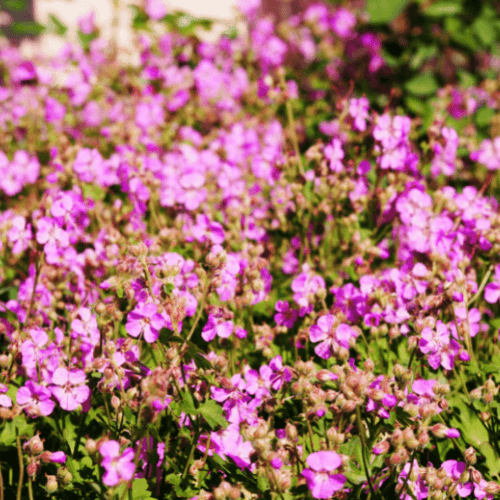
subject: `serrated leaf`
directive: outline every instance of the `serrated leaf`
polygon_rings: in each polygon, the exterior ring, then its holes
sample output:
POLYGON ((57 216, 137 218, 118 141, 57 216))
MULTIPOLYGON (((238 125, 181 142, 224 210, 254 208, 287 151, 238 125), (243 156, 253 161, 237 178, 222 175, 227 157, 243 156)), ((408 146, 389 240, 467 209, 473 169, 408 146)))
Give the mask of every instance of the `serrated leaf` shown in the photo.
POLYGON ((184 413, 188 415, 196 415, 197 411, 195 406, 193 397, 191 393, 187 391, 183 391, 182 394, 182 401, 181 408, 184 413))
POLYGON ((201 405, 198 409, 199 414, 203 417, 213 430, 218 426, 225 428, 228 426, 228 422, 224 415, 222 407, 213 400, 209 400, 201 405))
POLYGON ((144 478, 140 478, 134 480, 132 484, 132 498, 135 500, 145 500, 151 498, 151 493, 148 489, 148 481, 144 478))
POLYGON ((16 429, 14 424, 11 420, 5 423, 5 424, 0 434, 0 446, 9 447, 15 442, 16 438, 16 429))
POLYGON ((454 0, 443 0, 438 2, 431 5, 423 11, 424 15, 435 17, 441 17, 448 16, 456 14, 460 14, 462 11, 462 6, 460 1, 454 0))
POLYGON ((430 95, 436 92, 439 87, 438 83, 432 73, 427 72, 425 73, 419 74, 410 80, 405 84, 405 89, 414 95, 419 96, 423 96, 430 95))
POLYGON ((366 9, 370 17, 370 23, 379 24, 387 23, 395 19, 400 12, 404 9, 409 2, 409 0, 367 0, 366 9))

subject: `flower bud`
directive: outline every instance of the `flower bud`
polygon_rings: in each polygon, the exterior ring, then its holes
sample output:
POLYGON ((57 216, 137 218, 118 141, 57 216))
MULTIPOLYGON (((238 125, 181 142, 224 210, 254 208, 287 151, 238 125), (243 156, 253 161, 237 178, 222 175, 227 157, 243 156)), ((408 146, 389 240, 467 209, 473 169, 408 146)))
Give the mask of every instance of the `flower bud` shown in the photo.
POLYGON ((91 455, 95 454, 97 451, 96 441, 92 439, 89 438, 85 443, 85 448, 88 454, 91 455))
POLYGON ((27 468, 27 472, 30 477, 33 478, 36 476, 40 469, 40 465, 39 462, 32 462, 28 464, 27 468))
POLYGON ((58 484, 57 477, 53 475, 46 475, 47 482, 46 486, 46 490, 48 494, 52 494, 56 492, 58 488, 58 484))
POLYGON ((477 458, 475 450, 472 446, 465 450, 464 455, 464 456, 468 464, 473 465, 477 462, 477 458))
POLYGON ((486 486, 483 488, 487 494, 491 494, 496 495, 500 492, 500 486, 499 484, 492 481, 489 481, 486 486))

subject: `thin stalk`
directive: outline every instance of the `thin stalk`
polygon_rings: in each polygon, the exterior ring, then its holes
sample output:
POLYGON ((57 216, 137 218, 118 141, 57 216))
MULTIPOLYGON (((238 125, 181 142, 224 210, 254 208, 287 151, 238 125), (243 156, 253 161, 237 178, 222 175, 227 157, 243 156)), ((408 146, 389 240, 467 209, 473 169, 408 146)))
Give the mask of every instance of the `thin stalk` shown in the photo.
POLYGON ((467 304, 467 307, 473 303, 479 298, 483 291, 494 269, 494 265, 492 263, 488 268, 486 273, 475 295, 471 298, 467 304))
POLYGON ((29 498, 30 500, 34 500, 32 486, 32 481, 31 477, 28 477, 28 488, 29 498))
POLYGON ((190 452, 182 475, 182 479, 183 481, 186 476, 188 471, 190 463, 194 454, 195 449, 199 438, 199 430, 194 431, 194 438, 192 442, 190 452))
POLYGON ((1 467, 1 462, 0 465, 0 500, 4 500, 4 494, 3 477, 1 467))
POLYGON ((203 312, 208 292, 210 281, 208 275, 205 275, 204 286, 201 299, 199 308, 193 324, 180 350, 181 357, 184 355, 184 350, 187 344, 194 332, 203 312))
POLYGON ((362 444, 362 457, 363 465, 365 473, 371 494, 374 499, 376 498, 375 491, 371 479, 371 473, 370 473, 366 457, 367 446, 363 423, 361 418, 361 414, 359 406, 356 406, 356 413, 357 421, 359 429, 360 437, 362 444))
MULTIPOLYGON (((40 274, 40 263, 37 257, 35 260, 35 275, 33 285, 32 293, 30 298, 30 302, 25 321, 23 327, 28 324, 33 309, 36 292, 36 289, 38 282, 40 274)), ((43 260, 43 253, 40 253, 36 256, 43 260)))
POLYGON ((24 468, 22 451, 21 442, 17 429, 16 430, 16 441, 18 454, 19 468, 19 476, 16 500, 22 500, 22 490, 24 475, 24 468))
MULTIPOLYGON (((299 172, 303 177, 305 173, 300 152, 297 135, 296 134, 296 127, 292 107, 289 99, 286 99, 285 104, 289 126, 290 134, 295 153, 297 157, 299 172)), ((284 72, 279 72, 280 82, 283 92, 286 92, 287 88, 285 79, 284 72)))
POLYGON ((306 417, 306 422, 308 430, 309 439, 310 439, 311 452, 314 452, 314 447, 313 434, 311 426, 309 421, 306 417))

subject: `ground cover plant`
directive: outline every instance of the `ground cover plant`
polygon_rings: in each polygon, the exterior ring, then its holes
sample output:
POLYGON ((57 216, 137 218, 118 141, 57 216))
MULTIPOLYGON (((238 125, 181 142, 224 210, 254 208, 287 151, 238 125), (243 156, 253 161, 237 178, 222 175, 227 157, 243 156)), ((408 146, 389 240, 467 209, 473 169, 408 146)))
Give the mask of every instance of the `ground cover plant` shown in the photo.
POLYGON ((0 499, 266 499, 402 499, 495 498, 500 492, 499 408, 500 192, 499 65, 494 52, 500 17, 488 2, 482 12, 470 12, 469 2, 392 2, 384 15, 371 3, 316 4, 278 26, 259 14, 259 1, 241 2, 249 33, 228 32, 215 42, 200 41, 196 30, 211 23, 168 11, 160 0, 150 0, 134 11, 139 66, 119 64, 113 46, 101 38, 91 15, 80 21, 80 46, 67 45, 57 58, 27 60, 14 48, 1 44, 0 147, 0 499), (450 31, 458 19, 470 43, 457 46, 453 37, 439 39, 445 48, 419 57, 429 66, 418 75, 403 69, 410 59, 389 57, 395 38, 408 53, 418 47, 416 26, 400 25, 415 11, 427 34, 450 31), (462 65, 462 76, 430 73, 448 59, 462 65), (469 44, 485 42, 477 23, 493 30, 484 52, 469 44))

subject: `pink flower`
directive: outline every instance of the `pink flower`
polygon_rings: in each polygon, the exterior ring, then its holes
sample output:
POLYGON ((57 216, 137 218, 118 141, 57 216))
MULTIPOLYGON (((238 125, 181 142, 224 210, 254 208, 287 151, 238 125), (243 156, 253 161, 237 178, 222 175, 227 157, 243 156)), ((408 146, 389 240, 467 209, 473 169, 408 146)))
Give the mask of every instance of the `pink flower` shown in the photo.
POLYGON ((350 338, 356 338, 356 333, 349 325, 342 323, 334 328, 334 324, 336 324, 335 317, 331 315, 324 315, 318 319, 318 323, 310 328, 310 338, 311 342, 322 342, 315 347, 315 353, 320 357, 324 359, 328 359, 332 356, 332 352, 336 351, 341 347, 348 348, 350 338))
POLYGON ((151 303, 139 303, 135 309, 128 314, 127 322, 125 328, 128 334, 134 337, 139 337, 142 333, 145 341, 149 343, 155 342, 159 336, 159 330, 167 324, 164 317, 158 313, 156 304, 151 303))
POLYGON ((342 462, 341 458, 337 453, 330 451, 322 451, 313 453, 308 456, 306 461, 309 468, 302 471, 302 475, 306 478, 307 485, 310 490, 313 497, 319 499, 326 499, 332 497, 334 493, 342 489, 346 479, 342 474, 331 474, 334 470, 341 466, 342 462))
POLYGON ((149 17, 154 20, 159 20, 163 18, 167 13, 167 8, 162 0, 146 0, 146 12, 149 17))
POLYGON ((127 448, 120 456, 120 446, 118 442, 113 440, 109 440, 102 444, 99 449, 100 454, 103 456, 102 465, 106 471, 103 477, 103 483, 108 486, 115 486, 122 480, 127 481, 131 480, 135 472, 134 459, 134 453, 132 448, 127 448))
POLYGON ((75 410, 88 399, 90 395, 90 391, 89 387, 85 385, 86 379, 84 370, 69 370, 63 367, 56 369, 52 376, 52 385, 50 387, 51 392, 58 401, 62 409, 69 411, 75 410))
POLYGON ((85 16, 79 18, 78 21, 78 25, 80 30, 83 34, 88 35, 92 34, 95 28, 95 12, 92 10, 85 16))
POLYGON ((26 412, 30 417, 34 418, 40 415, 47 416, 51 414, 54 409, 55 405, 54 401, 51 398, 51 391, 44 386, 36 384, 32 381, 28 380, 25 385, 18 390, 16 397, 18 405, 23 407, 26 412))

